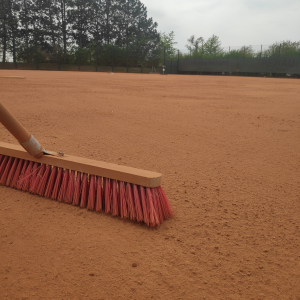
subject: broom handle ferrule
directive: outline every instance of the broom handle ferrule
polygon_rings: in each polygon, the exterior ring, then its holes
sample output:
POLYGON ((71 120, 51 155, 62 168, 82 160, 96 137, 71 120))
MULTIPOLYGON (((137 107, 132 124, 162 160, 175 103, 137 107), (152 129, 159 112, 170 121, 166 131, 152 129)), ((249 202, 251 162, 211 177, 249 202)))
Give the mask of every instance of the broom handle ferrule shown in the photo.
POLYGON ((27 152, 32 155, 38 158, 42 156, 43 154, 43 150, 41 146, 38 142, 22 125, 11 113, 0 101, 0 121, 4 126, 18 141, 27 152))

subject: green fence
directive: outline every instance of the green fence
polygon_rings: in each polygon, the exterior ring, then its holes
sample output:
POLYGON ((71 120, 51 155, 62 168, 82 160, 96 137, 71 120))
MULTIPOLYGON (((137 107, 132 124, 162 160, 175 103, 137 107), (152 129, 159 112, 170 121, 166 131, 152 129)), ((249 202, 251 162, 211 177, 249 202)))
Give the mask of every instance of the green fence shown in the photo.
POLYGON ((300 74, 300 58, 243 58, 239 59, 225 58, 219 59, 180 59, 176 63, 172 61, 166 61, 166 68, 168 73, 186 73, 190 72, 205 73, 264 73, 287 74, 300 74))

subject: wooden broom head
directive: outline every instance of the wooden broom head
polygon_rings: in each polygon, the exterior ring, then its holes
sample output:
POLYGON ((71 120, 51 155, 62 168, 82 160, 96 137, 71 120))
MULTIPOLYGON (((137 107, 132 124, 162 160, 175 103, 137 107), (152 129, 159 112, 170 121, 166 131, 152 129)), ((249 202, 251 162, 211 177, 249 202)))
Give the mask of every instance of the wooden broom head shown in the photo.
POLYGON ((32 156, 25 151, 22 146, 9 144, 8 143, 0 142, 0 154, 8 156, 49 165, 71 170, 112 179, 152 188, 161 186, 162 182, 162 174, 155 172, 124 166, 89 159, 85 158, 81 158, 69 155, 59 156, 49 152, 52 155, 43 155, 42 157, 38 158, 32 156))

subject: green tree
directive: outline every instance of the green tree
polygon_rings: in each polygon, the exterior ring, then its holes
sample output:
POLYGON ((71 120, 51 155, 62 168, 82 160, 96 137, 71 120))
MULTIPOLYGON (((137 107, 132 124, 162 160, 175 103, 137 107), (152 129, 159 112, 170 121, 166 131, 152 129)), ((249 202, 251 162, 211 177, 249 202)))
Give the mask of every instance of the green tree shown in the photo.
POLYGON ((188 40, 187 39, 188 43, 185 47, 188 49, 190 56, 197 57, 200 55, 201 55, 204 42, 204 41, 203 37, 195 38, 195 35, 192 35, 188 40))
POLYGON ((160 40, 159 44, 160 52, 160 63, 162 64, 164 60, 164 54, 166 59, 169 59, 175 56, 176 54, 176 50, 174 46, 175 44, 176 46, 177 42, 175 42, 175 35, 174 31, 171 31, 171 32, 167 34, 165 33, 159 33, 160 40))
POLYGON ((221 47, 221 43, 218 36, 214 35, 211 36, 211 37, 207 39, 203 46, 203 51, 206 56, 212 56, 219 55, 223 53, 223 48, 221 47))
POLYGON ((293 42, 289 40, 285 40, 287 41, 277 42, 275 43, 270 46, 269 46, 267 50, 263 51, 262 56, 265 57, 298 57, 300 54, 300 41, 296 42, 297 41, 293 42))

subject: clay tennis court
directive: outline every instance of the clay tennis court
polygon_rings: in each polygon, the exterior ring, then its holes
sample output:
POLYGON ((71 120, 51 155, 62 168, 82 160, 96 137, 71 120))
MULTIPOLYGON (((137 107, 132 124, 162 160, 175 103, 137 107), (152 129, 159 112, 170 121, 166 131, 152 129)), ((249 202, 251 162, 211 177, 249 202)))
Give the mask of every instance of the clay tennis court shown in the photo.
MULTIPOLYGON (((247 299, 300 299, 300 95, 300 80, 240 77, 122 74, 71 72, 25 71, 0 70, 0 76, 25 76, 26 79, 0 78, 0 100, 40 142, 47 150, 59 150, 69 154, 163 173, 163 187, 175 211, 175 217, 156 228, 100 213, 92 212, 0 185, 0 299, 247 299)), ((18 143, 0 123, 0 140, 14 144, 18 143)))

